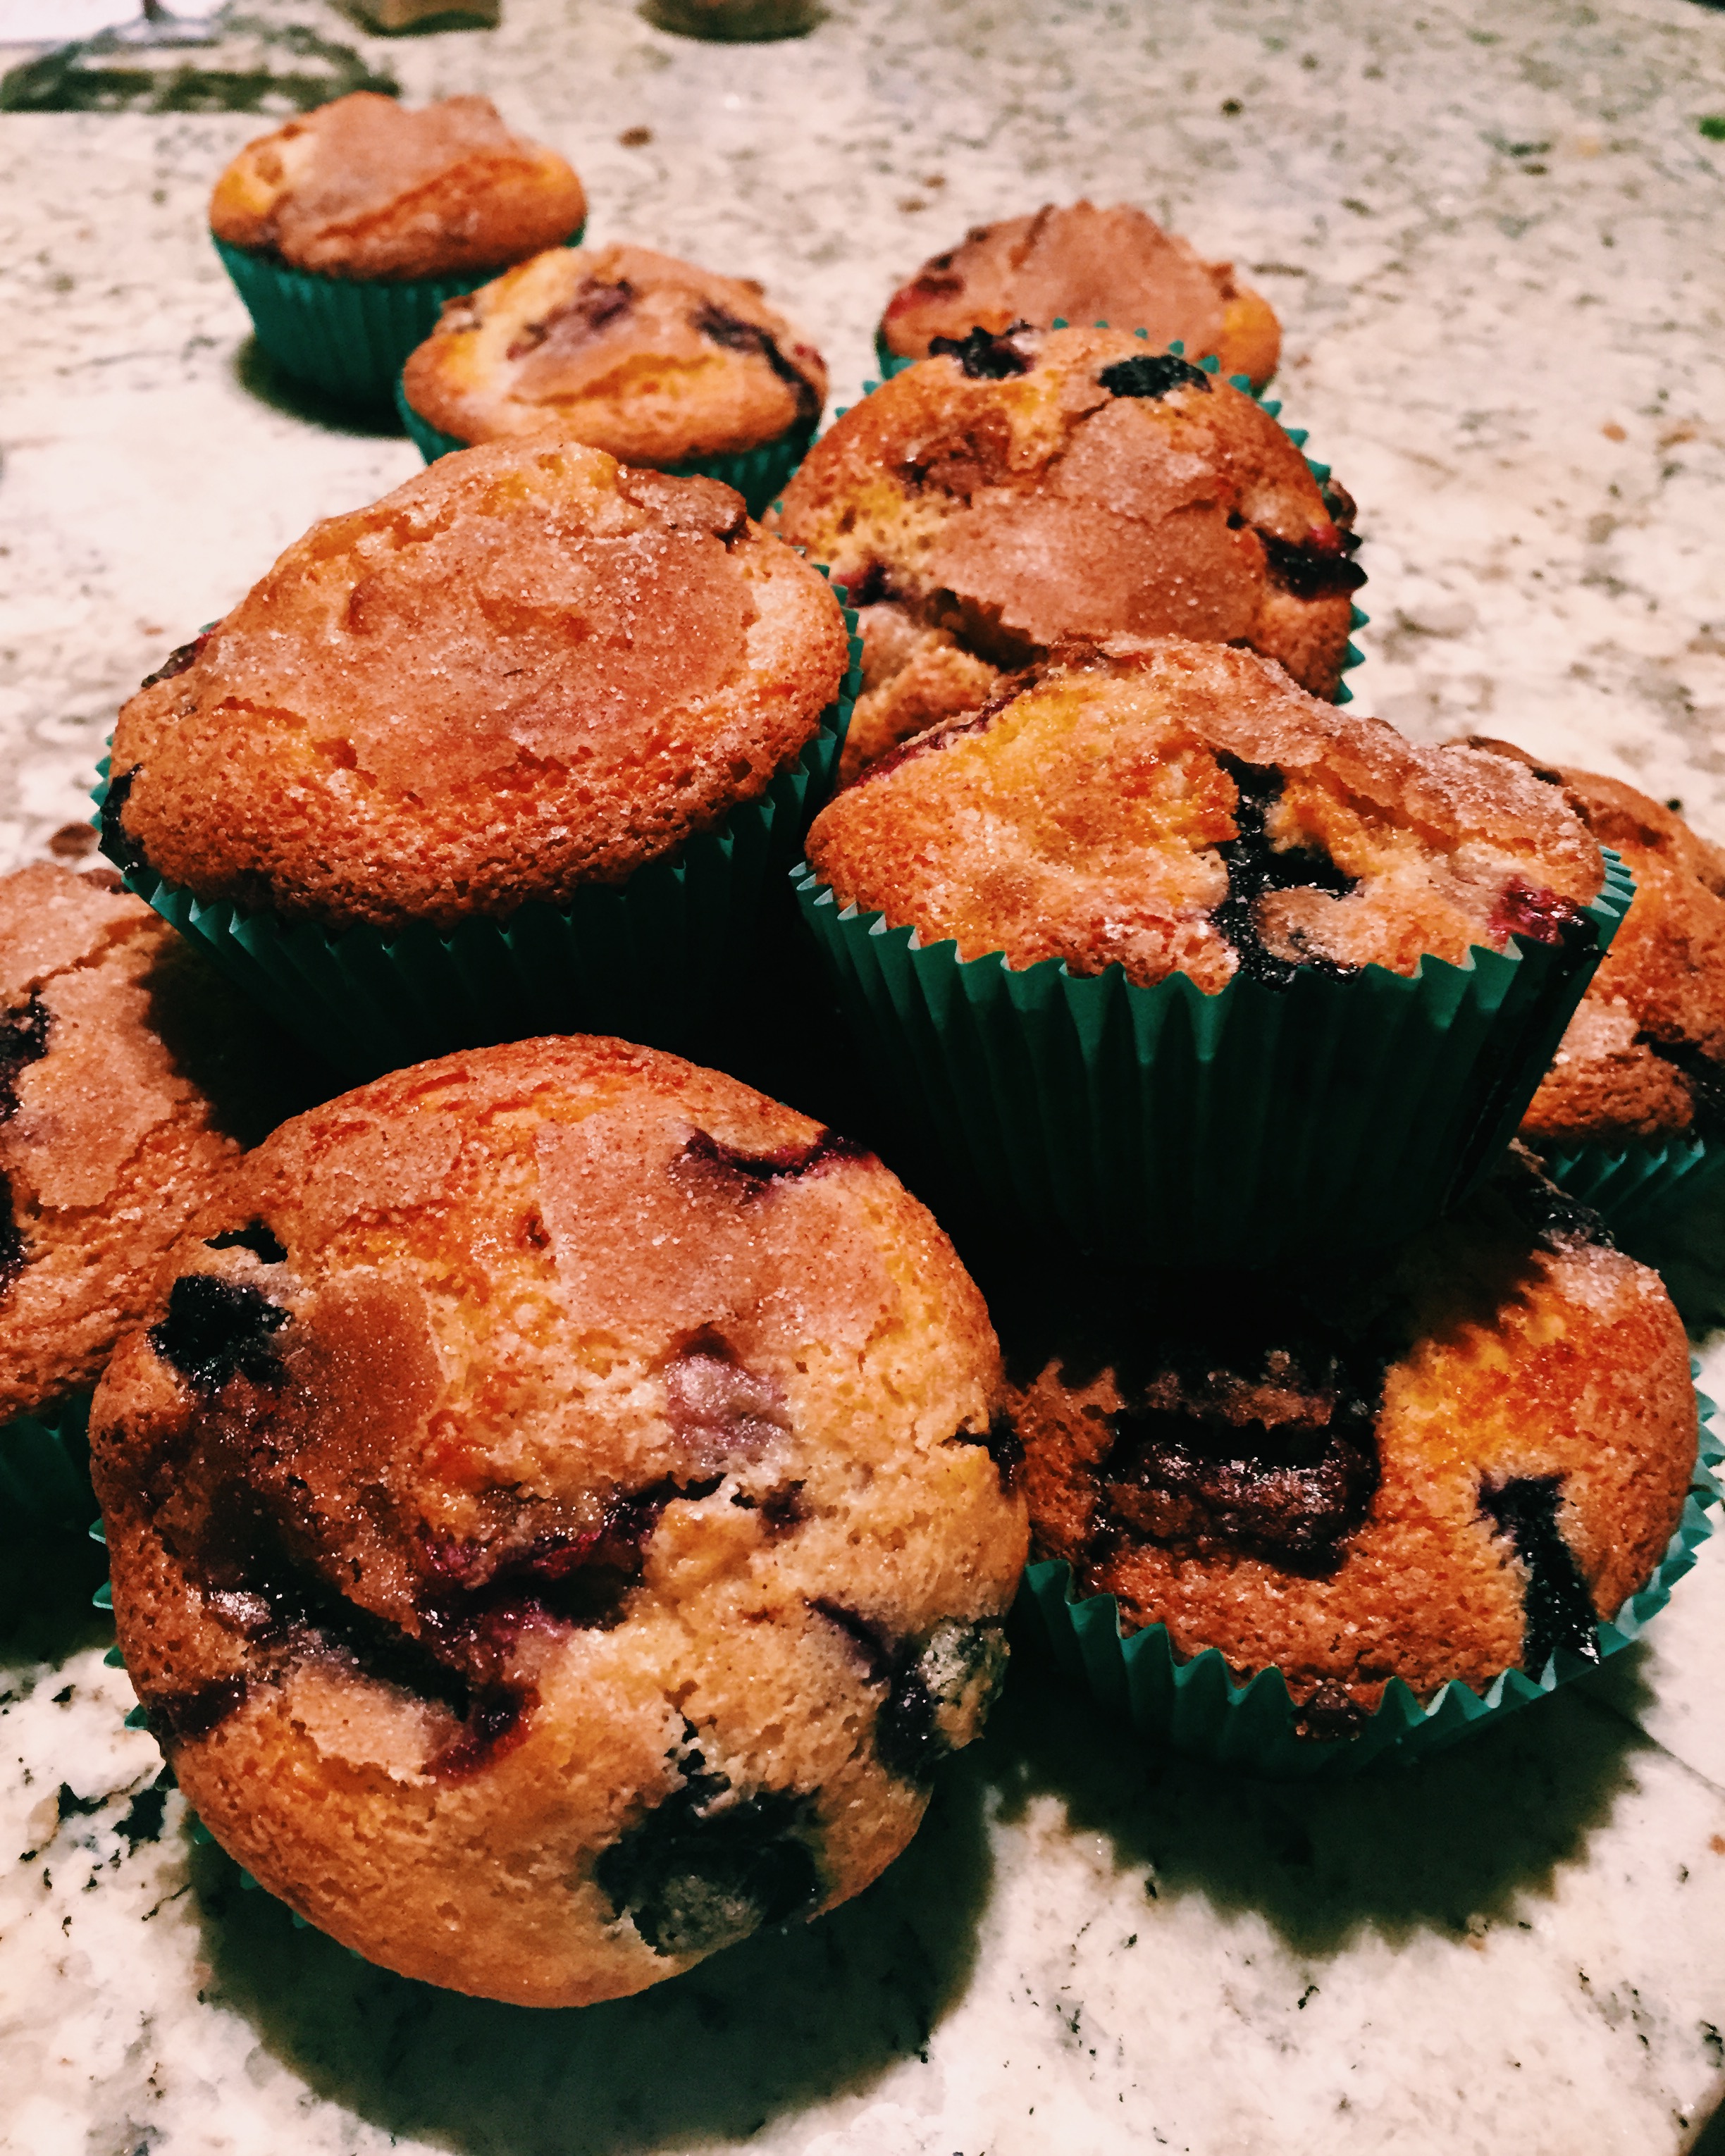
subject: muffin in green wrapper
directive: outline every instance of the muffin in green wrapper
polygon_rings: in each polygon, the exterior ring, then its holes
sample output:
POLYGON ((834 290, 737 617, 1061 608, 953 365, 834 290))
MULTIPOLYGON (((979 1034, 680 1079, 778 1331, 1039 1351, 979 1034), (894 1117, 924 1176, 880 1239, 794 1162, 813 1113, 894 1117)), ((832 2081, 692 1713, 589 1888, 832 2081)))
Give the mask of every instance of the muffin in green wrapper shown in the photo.
POLYGON ((466 444, 533 435, 573 439, 605 450, 625 462, 683 475, 711 476, 737 489, 757 516, 783 490, 810 441, 826 396, 827 372, 819 352, 748 281, 717 275, 640 247, 614 245, 547 253, 508 272, 445 312, 434 331, 408 359, 396 391, 398 411, 427 460, 466 444))
POLYGON ((302 116, 247 146, 219 178, 211 203, 211 232, 218 255, 252 316, 259 341, 286 372, 351 402, 386 403, 405 357, 434 328, 441 307, 509 264, 548 246, 578 241, 587 208, 578 177, 557 153, 511 136, 487 99, 458 96, 412 113, 377 92, 358 92, 302 116))
POLYGON ((986 1210, 1142 1263, 1269 1264, 1290 1251, 1394 1242, 1461 1197, 1504 1147, 1630 896, 1630 882, 1555 793, 1514 763, 1474 749, 1415 750, 1388 727, 1310 699, 1252 654, 1168 639, 1017 676, 983 710, 931 731, 836 797, 814 824, 797 891, 852 1027, 906 1123, 934 1150, 951 1184, 986 1210))
POLYGON ((1279 1776, 1350 1774, 1382 1758, 1408 1762, 1582 1674, 1634 1638, 1663 1604, 1707 1532, 1722 1450, 1697 1404, 1681 1322, 1654 1273, 1616 1250, 1596 1219, 1535 1173, 1523 1155, 1509 1162, 1467 1207, 1369 1267, 1304 1265, 1259 1274, 1125 1275, 1117 1268, 1026 1269, 990 1301, 1008 1353, 1008 1420, 1023 1452, 1034 1548, 1019 1599, 1019 1627, 1110 1708, 1180 1750, 1279 1776))
POLYGON ((711 481, 632 470, 572 442, 489 444, 439 462, 377 505, 314 528, 222 623, 172 659, 121 713, 101 812, 104 847, 137 891, 344 1073, 370 1074, 465 1046, 550 1031, 610 1031, 661 1045, 689 1041, 726 988, 730 959, 829 786, 853 690, 851 645, 843 611, 820 574, 747 521, 736 494, 711 481))

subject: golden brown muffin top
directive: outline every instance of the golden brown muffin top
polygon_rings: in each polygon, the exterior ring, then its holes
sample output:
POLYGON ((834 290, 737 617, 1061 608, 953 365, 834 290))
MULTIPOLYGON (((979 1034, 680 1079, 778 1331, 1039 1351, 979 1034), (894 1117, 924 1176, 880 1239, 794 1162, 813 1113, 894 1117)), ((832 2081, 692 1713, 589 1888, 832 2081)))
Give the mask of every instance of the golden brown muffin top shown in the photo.
POLYGON ((580 180, 561 156, 510 133, 488 98, 464 95, 413 111, 375 92, 357 92, 318 109, 249 144, 219 177, 211 201, 210 223, 216 237, 236 247, 275 254, 294 269, 355 280, 410 280, 496 268, 566 239, 583 224, 587 206, 580 180))
POLYGON ((891 352, 913 359, 927 358, 935 338, 961 339, 977 326, 997 335, 1019 322, 1049 329, 1057 319, 1085 326, 1102 321, 1118 329, 1144 330, 1153 349, 1180 341, 1192 360, 1215 355, 1224 374, 1244 372, 1259 388, 1275 372, 1281 336, 1274 312, 1257 294, 1236 284, 1231 264, 1205 262, 1187 240, 1166 232, 1141 210, 1124 204, 1104 209, 1082 201, 971 228, 960 245, 933 257, 892 297, 882 319, 882 338, 891 352))
POLYGON ((758 284, 716 275, 640 247, 616 244, 598 249, 553 249, 445 307, 435 332, 408 357, 403 388, 412 407, 443 431, 470 443, 547 430, 598 447, 629 462, 666 465, 695 457, 750 449, 800 426, 812 430, 826 398, 827 371, 820 355, 793 325, 766 303, 758 284))
POLYGON ((506 914, 531 898, 561 904, 583 882, 617 882, 758 795, 809 741, 837 690, 848 656, 843 613, 822 577, 747 518, 740 496, 717 482, 631 470, 573 442, 488 444, 442 459, 377 503, 313 526, 214 629, 182 651, 122 709, 116 727, 105 844, 116 860, 141 860, 204 899, 226 897, 337 926, 506 914))
POLYGON ((1180 970, 1211 992, 1237 974, 1277 984, 1302 965, 1344 973, 1371 962, 1410 974, 1425 954, 1461 963, 1475 944, 1506 950, 1513 933, 1550 941, 1586 929, 1579 911, 1603 883, 1600 849, 1560 797, 1516 763, 1475 749, 1417 749, 1383 721, 1339 711, 1303 693, 1276 666, 1250 653, 1168 638, 1055 661, 1009 681, 980 712, 945 721, 866 773, 818 816, 807 843, 809 863, 843 902, 916 928, 924 943, 952 937, 964 959, 1000 950, 1014 967, 1056 957, 1085 975, 1117 963, 1141 986, 1180 970))
POLYGON ((1313 693, 1332 695, 1339 680, 1355 590, 1365 579, 1351 559, 1353 503, 1338 486, 1322 490, 1293 441, 1251 398, 1174 356, 1154 352, 1128 332, 1076 329, 971 336, 961 351, 920 362, 850 408, 814 446, 786 490, 778 528, 831 569, 856 605, 891 604, 924 626, 943 628, 993 663, 1019 665, 1068 639, 1173 634, 1248 644, 1279 660, 1313 693))

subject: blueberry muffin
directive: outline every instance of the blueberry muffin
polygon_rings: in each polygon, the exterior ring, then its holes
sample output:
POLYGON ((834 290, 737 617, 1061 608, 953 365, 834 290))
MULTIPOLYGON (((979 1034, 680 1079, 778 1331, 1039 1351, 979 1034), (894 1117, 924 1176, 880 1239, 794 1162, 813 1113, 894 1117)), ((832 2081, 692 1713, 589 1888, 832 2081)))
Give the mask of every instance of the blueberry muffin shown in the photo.
POLYGON ((1179 1658, 1217 1649, 1238 1681, 1267 1666, 1283 1671, 1306 1737, 1328 1738, 1356 1732, 1399 1676, 1425 1702, 1451 1679, 1480 1690, 1512 1667, 1540 1676, 1555 1653, 1598 1660, 1596 1629, 1647 1582, 1677 1526, 1697 1453, 1697 1420, 1683 1325, 1656 1273, 1615 1250, 1592 1216, 1515 1161, 1469 1206, 1365 1273, 1312 1268, 1250 1276, 1067 1277, 1010 1309, 997 1302, 1036 1555, 1067 1560, 1077 1593, 1116 1595, 1124 1630, 1163 1625, 1179 1658))
POLYGON ((177 1239, 208 1204, 247 1142, 312 1096, 310 1082, 275 1038, 146 905, 118 890, 110 871, 90 876, 43 864, 0 878, 0 1420, 48 1414, 95 1382, 118 1334, 151 1309, 177 1239))
POLYGON ((1244 374, 1260 389, 1274 373, 1280 352, 1280 326, 1268 302, 1235 280, 1231 264, 1205 262, 1186 240, 1165 232, 1139 208, 1124 205, 1102 209, 1082 200, 973 228, 960 245, 933 257, 891 298, 881 322, 879 341, 883 357, 916 361, 928 357, 938 340, 961 341, 978 328, 996 336, 1021 322, 1046 330, 1058 319, 1084 326, 1101 321, 1122 329, 1145 331, 1153 348, 1182 341, 1189 358, 1214 357, 1224 375, 1244 374))
POLYGON ((1343 978, 1369 964, 1412 975, 1427 954, 1462 965, 1473 947, 1509 951, 1514 938, 1592 952, 1595 928, 1582 911, 1603 887, 1601 847, 1562 795, 1514 761, 1476 748, 1417 749, 1384 722, 1337 710, 1298 689, 1277 666, 1250 652, 1169 637, 1050 660, 1005 680, 981 709, 934 727, 872 767, 828 804, 809 831, 808 862, 839 903, 916 928, 924 946, 952 938, 961 960, 1000 951, 1014 968, 1056 957, 1079 976, 1119 966, 1129 982, 1148 988, 1177 970, 1210 993, 1240 978, 1281 987, 1303 968, 1343 978))
POLYGON ((376 92, 357 92, 305 114, 247 145, 218 178, 210 205, 210 225, 217 239, 249 254, 267 255, 295 270, 343 280, 421 280, 498 269, 564 241, 582 226, 587 206, 580 179, 561 156, 510 133, 489 99, 459 95, 413 111, 376 92))
POLYGON ((408 359, 402 390, 410 410, 445 435, 466 444, 546 432, 598 447, 630 464, 664 467, 750 451, 788 438, 800 448, 812 432, 826 398, 827 372, 820 354, 747 280, 720 276, 638 246, 547 251, 445 308, 434 332, 408 359))
POLYGON ((992 1426, 998 1353, 981 1298, 931 1217, 860 1148, 727 1078, 614 1040, 531 1040, 403 1070, 286 1125, 245 1160, 222 1214, 186 1240, 157 1320, 123 1342, 98 1394, 92 1425, 121 1643, 142 1702, 196 1812, 264 1887, 363 1955, 411 1977, 526 2005, 575 2005, 638 1991, 763 1925, 811 1917, 860 1892, 906 1844, 922 1818, 936 1763, 975 1734, 1003 1664, 1000 1624, 1025 1554, 1025 1512, 992 1426))
POLYGON ((1021 665, 1072 639, 1173 634, 1250 647, 1279 662, 1312 693, 1331 697, 1338 688, 1360 570, 1352 559, 1353 505, 1340 487, 1319 485, 1288 435, 1250 398, 1173 355, 1154 353, 1129 334, 1076 328, 1055 332, 971 333, 960 347, 916 364, 850 409, 813 449, 785 491, 779 530, 831 568, 863 615, 865 680, 855 723, 870 757, 964 704, 993 670, 1021 665))
POLYGON ((848 662, 844 617, 822 577, 747 519, 740 497, 716 482, 634 470, 574 442, 490 444, 442 460, 379 502, 314 526, 214 628, 176 654, 120 712, 104 818, 108 855, 131 873, 151 870, 206 902, 223 899, 331 930, 504 918, 531 900, 561 906, 587 885, 618 886, 761 796, 814 737, 848 662))

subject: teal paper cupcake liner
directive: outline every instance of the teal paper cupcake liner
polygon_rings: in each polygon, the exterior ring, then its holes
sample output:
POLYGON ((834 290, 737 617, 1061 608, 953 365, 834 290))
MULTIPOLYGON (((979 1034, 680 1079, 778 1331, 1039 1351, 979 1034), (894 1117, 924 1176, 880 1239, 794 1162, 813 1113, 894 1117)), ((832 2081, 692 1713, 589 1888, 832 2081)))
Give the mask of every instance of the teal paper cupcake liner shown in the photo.
MULTIPOLYGON (((795 860, 809 821, 829 793, 860 680, 860 642, 853 633, 842 693, 796 762, 778 774, 760 799, 737 807, 719 829, 692 836, 675 855, 646 864, 620 886, 585 886, 566 907, 530 902, 505 920, 475 917, 446 932, 424 924, 391 932, 361 924, 336 932, 224 901, 205 902, 150 870, 121 867, 126 883, 271 1015, 348 1075, 362 1080, 460 1049, 552 1033, 599 1032, 675 1050, 691 1045, 726 983, 769 886, 795 860)), ((107 759, 95 795, 99 812, 107 788, 107 759)))
POLYGON ((1571 1195, 1599 1213, 1619 1238, 1641 1235, 1701 1204, 1725 1199, 1725 1147, 1703 1138, 1674 1139, 1662 1145, 1630 1143, 1615 1148, 1602 1145, 1540 1151, 1547 1173, 1571 1195))
MULTIPOLYGON (((814 422, 798 424, 772 441, 751 449, 691 459, 672 465, 655 467, 675 476, 708 476, 730 485, 743 496, 750 516, 757 519, 787 485, 806 453, 814 431, 814 422)), ((396 408, 407 431, 427 463, 472 445, 431 425, 409 403, 398 375, 393 387, 396 408)))
POLYGON ((1131 984, 1117 965, 1095 977, 1075 977, 1056 959, 1016 970, 998 952, 965 961, 950 940, 924 947, 915 931, 839 902, 804 863, 793 872, 798 896, 850 1024, 907 1127, 933 1143, 942 1171, 985 1212, 1137 1263, 1265 1265, 1307 1250, 1364 1248, 1397 1241, 1466 1196, 1504 1150, 1633 894, 1633 878, 1608 849, 1606 885, 1587 911, 1596 940, 1588 952, 1517 940, 1509 954, 1476 947, 1461 966, 1427 957, 1410 978, 1372 965, 1342 981, 1303 969, 1281 990, 1239 979, 1211 994, 1178 972, 1150 988, 1131 984))
MULTIPOLYGON (((882 378, 863 382, 865 398, 917 362, 889 352, 878 327, 875 335, 875 352, 882 378)), ((1353 694, 1345 680, 1346 675, 1363 663, 1364 655, 1350 640, 1345 646, 1337 686, 1331 701, 1338 706, 1353 701, 1353 694)), ((1330 478, 1332 467, 1305 454, 1309 433, 1305 429, 1285 428, 1284 432, 1299 449, 1312 476, 1321 486, 1330 478)), ((1282 404, 1255 388, 1248 377, 1239 373, 1228 377, 1231 386, 1252 398, 1273 419, 1280 420, 1282 404)), ((1350 630, 1368 626, 1371 616, 1356 603, 1351 608, 1350 630)), ((1213 355, 1197 362, 1207 373, 1219 373, 1220 362, 1213 355)), ((1165 350, 1183 358, 1185 349, 1183 340, 1173 340, 1165 350)), ((1051 326, 1059 330, 1069 326, 1064 318, 1055 318, 1051 326)), ((1147 343, 1148 331, 1140 329, 1132 333, 1147 343)), ((850 408, 838 406, 834 413, 836 420, 850 408)), ((1093 326, 1106 330, 1111 325, 1100 321, 1093 326)))
MULTIPOLYGON (((211 235, 216 251, 251 316, 258 341, 285 372, 339 398, 362 403, 385 405, 408 355, 430 334, 445 301, 476 289, 500 273, 493 269, 414 281, 352 280, 295 270, 270 255, 237 248, 211 235)), ((579 244, 579 229, 565 244, 579 244)))
POLYGON ((89 1477, 87 1431, 91 1393, 81 1390, 0 1425, 0 1540, 45 1530, 77 1528, 87 1522, 95 1502, 89 1477))
MULTIPOLYGON (((1391 1679, 1378 1709, 1355 1737, 1319 1741, 1296 1734, 1296 1712, 1281 1670, 1268 1667, 1240 1684, 1214 1648, 1183 1660, 1162 1624, 1127 1632, 1113 1594, 1074 1599, 1070 1567, 1063 1560, 1029 1565, 1014 1609, 1014 1630, 1049 1654, 1065 1675, 1086 1685, 1103 1707, 1180 1753, 1276 1779, 1341 1778, 1378 1763, 1410 1764, 1583 1675, 1598 1664, 1568 1651, 1558 1653, 1536 1676, 1517 1668, 1499 1674, 1481 1692, 1455 1680, 1424 1703, 1401 1679, 1391 1679)), ((1725 1450, 1709 1425, 1715 1404, 1698 1394, 1698 1456, 1679 1524, 1651 1579, 1594 1633, 1600 1661, 1635 1640, 1669 1599, 1673 1585, 1693 1566, 1699 1545, 1714 1531, 1707 1509, 1723 1494, 1716 1472, 1725 1450)))

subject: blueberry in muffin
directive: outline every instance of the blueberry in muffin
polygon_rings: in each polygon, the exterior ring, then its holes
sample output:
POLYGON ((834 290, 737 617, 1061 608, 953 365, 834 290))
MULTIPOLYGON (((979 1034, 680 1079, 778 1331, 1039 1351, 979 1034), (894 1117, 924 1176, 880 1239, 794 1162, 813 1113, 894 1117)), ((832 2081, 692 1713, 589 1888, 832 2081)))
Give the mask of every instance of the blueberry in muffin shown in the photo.
POLYGON ((285 1125, 245 1160, 221 1213, 183 1241, 153 1318, 123 1341, 97 1397, 92 1425, 121 1643, 144 1707, 199 1818, 267 1888, 366 1957, 424 1981, 527 2005, 573 2005, 638 1991, 760 1927, 814 1916, 861 1890, 911 1840, 940 1759, 974 1736, 1003 1666, 1000 1622, 1025 1554, 1024 1502, 989 1445, 999 1358, 982 1300, 933 1220, 876 1161, 846 1140, 726 1077, 612 1040, 529 1040, 401 1071, 285 1125))
POLYGON ((997 336, 1020 321, 1045 330, 1060 320, 1084 326, 1103 321, 1117 328, 1144 331, 1154 348, 1181 342, 1189 358, 1215 357, 1224 375, 1244 374, 1260 389, 1275 372, 1280 350, 1280 327, 1269 303, 1235 279, 1232 264, 1205 261, 1185 239, 1164 231, 1142 211, 1127 204, 1102 208, 1083 200, 972 228, 960 244, 934 256, 891 299, 882 319, 878 339, 883 359, 919 360, 978 329, 997 336))

